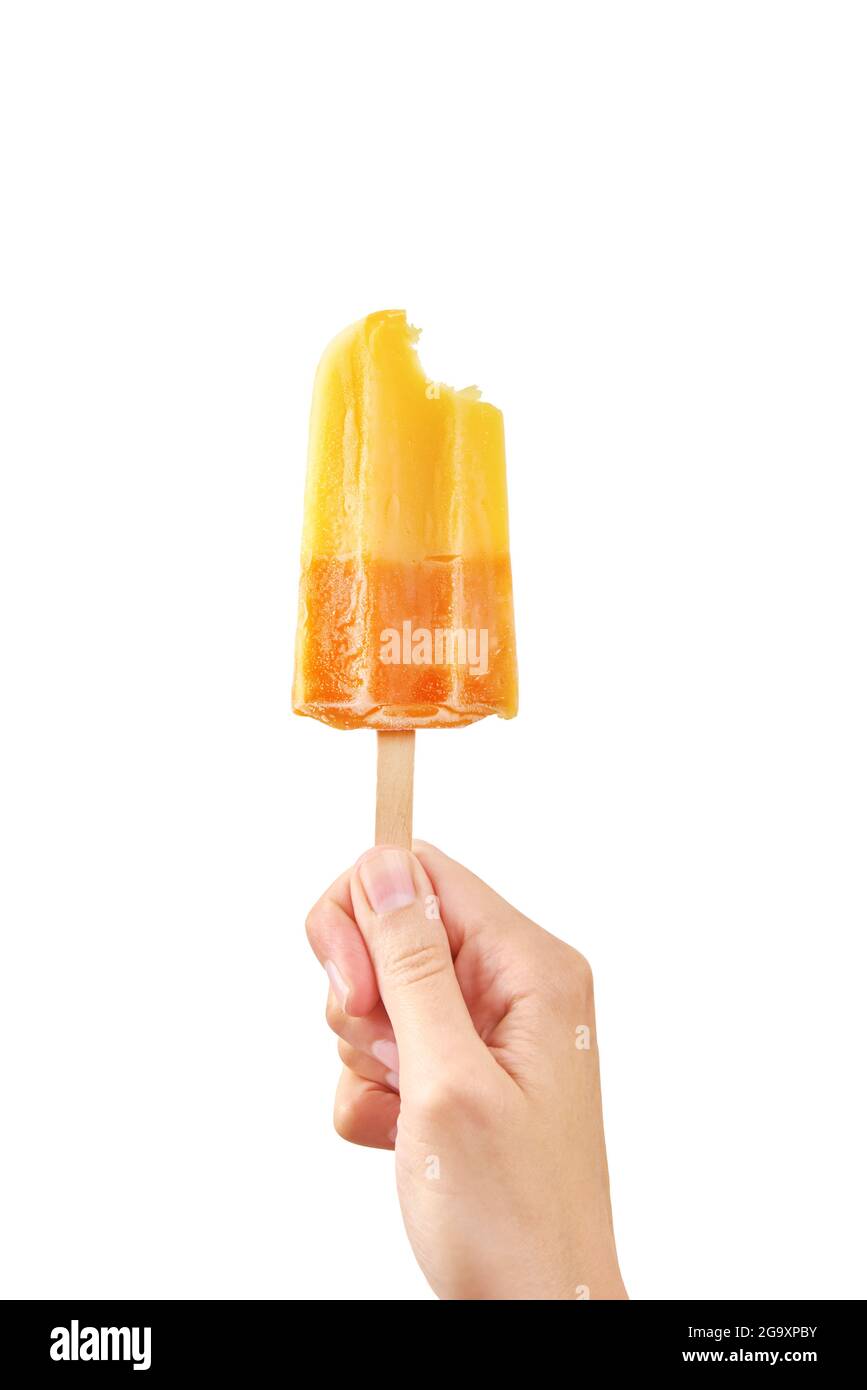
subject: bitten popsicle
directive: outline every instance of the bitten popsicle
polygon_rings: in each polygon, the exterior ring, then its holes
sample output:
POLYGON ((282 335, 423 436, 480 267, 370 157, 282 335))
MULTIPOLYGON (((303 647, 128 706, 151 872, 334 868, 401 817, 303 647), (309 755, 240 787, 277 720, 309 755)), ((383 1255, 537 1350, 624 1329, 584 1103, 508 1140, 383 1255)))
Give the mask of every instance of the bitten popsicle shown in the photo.
POLYGON ((460 391, 426 379, 414 348, 419 332, 408 325, 404 311, 381 311, 345 329, 325 350, 316 377, 311 415, 293 698, 293 709, 342 729, 375 728, 379 734, 377 842, 410 843, 413 733, 418 728, 458 727, 492 714, 511 719, 517 711, 517 682, 502 414, 473 387, 460 391))

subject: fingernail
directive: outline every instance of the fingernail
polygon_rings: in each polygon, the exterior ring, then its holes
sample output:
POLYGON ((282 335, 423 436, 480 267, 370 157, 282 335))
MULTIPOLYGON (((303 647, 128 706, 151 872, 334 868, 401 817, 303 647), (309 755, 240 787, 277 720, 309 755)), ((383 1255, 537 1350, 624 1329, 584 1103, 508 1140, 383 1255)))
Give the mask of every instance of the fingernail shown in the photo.
POLYGON ((371 1054, 391 1071, 397 1072, 399 1068, 398 1050, 395 1043, 387 1040, 375 1040, 371 1047, 371 1054))
POLYGON ((404 851, 396 849, 384 849, 364 859, 359 870, 359 876, 372 910, 378 914, 384 914, 407 906, 415 901, 416 893, 410 865, 409 855, 404 851))
POLYGON ((399 1091, 399 1078, 397 1073, 393 1071, 386 1072, 385 1080, 386 1084, 390 1086, 393 1090, 399 1091))
POLYGON ((349 987, 334 962, 329 960, 325 962, 324 967, 332 988, 342 1008, 345 1009, 349 993, 349 987))

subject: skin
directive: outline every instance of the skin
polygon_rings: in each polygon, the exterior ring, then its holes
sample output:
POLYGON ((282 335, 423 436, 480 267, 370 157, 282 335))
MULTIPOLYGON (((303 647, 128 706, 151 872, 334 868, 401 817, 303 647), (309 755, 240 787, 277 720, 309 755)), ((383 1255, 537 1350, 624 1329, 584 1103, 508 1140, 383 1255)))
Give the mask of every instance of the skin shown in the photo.
POLYGON ((395 1150, 398 1197, 414 1255, 435 1293, 444 1300, 625 1299, 614 1242, 604 1138, 592 977, 585 958, 518 912, 468 870, 428 844, 414 842, 414 853, 388 846, 369 851, 334 883, 307 917, 308 938, 330 978, 327 1021, 336 1034, 343 1067, 335 1101, 335 1127, 347 1142, 395 1150))

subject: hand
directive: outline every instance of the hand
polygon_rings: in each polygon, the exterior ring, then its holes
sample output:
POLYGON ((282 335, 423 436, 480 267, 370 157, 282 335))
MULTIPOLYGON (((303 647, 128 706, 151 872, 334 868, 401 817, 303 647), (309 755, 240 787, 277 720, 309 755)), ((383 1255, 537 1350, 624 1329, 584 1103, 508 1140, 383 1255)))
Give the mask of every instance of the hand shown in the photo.
POLYGON ((417 841, 414 854, 390 846, 371 850, 327 892, 308 916, 308 937, 331 982, 327 1013, 344 1067, 335 1102, 335 1128, 350 1143, 395 1149, 398 1196, 414 1253, 433 1290, 443 1299, 606 1299, 626 1297, 617 1262, 609 1197, 591 973, 585 958, 512 908, 473 874, 432 847, 417 841))

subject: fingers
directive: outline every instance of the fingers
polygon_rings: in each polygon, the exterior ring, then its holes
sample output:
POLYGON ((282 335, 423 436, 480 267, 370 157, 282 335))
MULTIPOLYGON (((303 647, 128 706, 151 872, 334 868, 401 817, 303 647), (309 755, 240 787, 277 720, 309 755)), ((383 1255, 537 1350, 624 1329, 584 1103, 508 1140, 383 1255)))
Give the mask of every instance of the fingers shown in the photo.
POLYGON ((382 1063, 386 1070, 397 1072, 398 1068, 398 1053, 393 1030, 381 1001, 367 1017, 359 1018, 346 1014, 335 997, 333 991, 329 991, 326 1013, 326 1019, 329 1026, 337 1036, 355 1049, 382 1063))
POLYGON ((455 975, 449 939, 440 916, 432 884, 420 861, 406 850, 385 846, 367 852, 352 871, 350 888, 355 918, 368 949, 385 1009, 394 1029, 400 1056, 402 1080, 411 1092, 413 1083, 440 1071, 454 1072, 491 1061, 471 1019, 455 975))
POLYGON ((334 1123, 337 1133, 349 1142, 369 1147, 393 1149, 400 1107, 400 1097, 394 1092, 356 1075, 345 1068, 338 1084, 334 1108, 334 1123))
MULTIPOLYGON (((336 998, 347 1014, 363 1018, 373 1010, 380 998, 375 973, 364 939, 355 922, 351 890, 352 871, 348 870, 337 879, 309 913, 306 926, 311 946, 327 973, 336 998)), ((512 931, 521 924, 532 929, 532 924, 471 872, 431 845, 416 841, 417 856, 428 876, 430 895, 436 897, 453 958, 468 937, 492 925, 500 933, 512 931)))
POLYGON ((389 1069, 385 1061, 380 1061, 371 1055, 356 1048, 341 1039, 338 1042, 338 1053, 344 1066, 361 1078, 371 1081, 399 1093, 399 1075, 397 1070, 389 1069))
POLYGON ((309 913, 306 925, 307 935, 314 952, 327 973, 334 994, 344 1012, 357 1016, 367 1016, 379 1001, 379 993, 374 972, 366 946, 353 918, 350 890, 350 872, 347 871, 332 885, 309 913))

